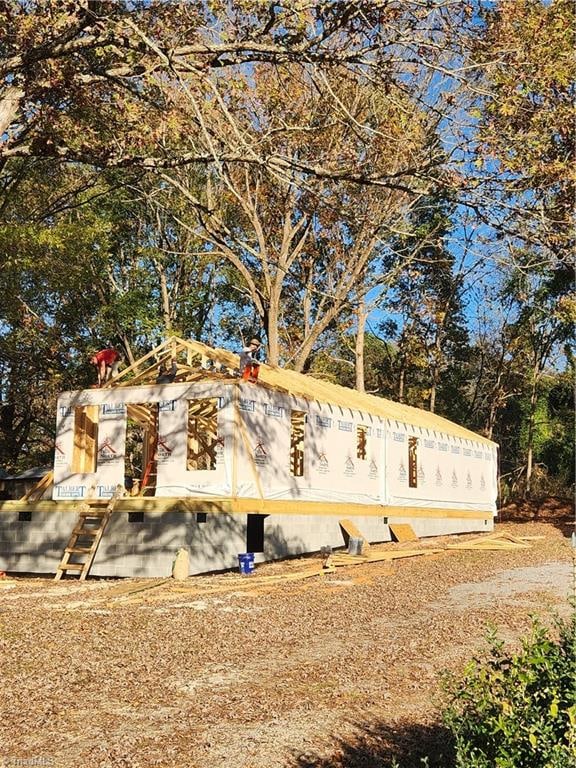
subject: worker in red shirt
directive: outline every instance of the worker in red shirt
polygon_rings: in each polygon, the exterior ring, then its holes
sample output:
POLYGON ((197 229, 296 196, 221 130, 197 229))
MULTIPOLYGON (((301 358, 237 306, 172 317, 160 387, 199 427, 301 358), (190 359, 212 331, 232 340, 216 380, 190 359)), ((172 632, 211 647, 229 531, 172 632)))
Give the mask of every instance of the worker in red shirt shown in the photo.
POLYGON ((112 348, 106 348, 94 354, 90 359, 90 362, 97 367, 98 382, 98 386, 101 386, 118 373, 118 370, 122 357, 118 351, 112 348))

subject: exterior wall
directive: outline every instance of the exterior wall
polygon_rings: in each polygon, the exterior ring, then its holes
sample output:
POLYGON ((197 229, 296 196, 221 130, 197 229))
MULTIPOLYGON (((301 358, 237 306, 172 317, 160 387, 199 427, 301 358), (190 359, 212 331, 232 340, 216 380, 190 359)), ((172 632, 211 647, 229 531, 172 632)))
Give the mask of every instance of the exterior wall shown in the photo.
POLYGON ((273 393, 262 389, 243 387, 238 404, 243 434, 237 445, 238 469, 238 495, 252 498, 293 499, 305 501, 337 501, 370 504, 382 503, 384 482, 383 423, 380 418, 354 410, 315 401, 311 403, 292 396, 273 393), (292 410, 306 413, 304 460, 304 475, 298 478, 290 473, 290 419, 292 410), (364 425, 368 433, 366 459, 357 459, 357 428, 364 425))
POLYGON ((497 496, 497 453, 496 446, 452 436, 434 431, 394 421, 386 421, 386 491, 385 504, 394 506, 425 507, 429 509, 447 508, 490 512, 495 513, 497 496), (409 438, 417 440, 417 458, 416 487, 410 487, 409 472, 409 438))
POLYGON ((132 387, 67 393, 59 401, 55 458, 54 499, 110 497, 116 485, 125 481, 126 404, 158 403, 158 435, 156 496, 180 498, 209 496, 347 502, 408 507, 444 508, 495 512, 497 491, 497 446, 432 431, 339 406, 297 398, 286 393, 248 384, 227 385, 208 380, 195 383, 132 387), (188 470, 186 466, 188 400, 218 398, 218 445, 215 470, 188 470), (74 406, 99 404, 97 470, 92 475, 71 472, 74 443, 74 406), (296 477, 290 471, 291 411, 306 413, 304 460, 304 476, 296 477), (417 487, 409 487, 408 441, 417 441, 417 487), (358 428, 366 430, 366 458, 358 457, 358 428))
POLYGON ((110 498, 117 484, 125 483, 125 452, 127 416, 126 405, 158 403, 158 438, 156 496, 179 497, 202 495, 230 495, 233 460, 233 412, 231 402, 233 387, 225 387, 212 380, 194 384, 176 384, 89 390, 65 393, 59 398, 56 431, 53 499, 58 500, 101 498, 110 498), (216 470, 188 471, 186 467, 188 400, 216 397, 219 401, 218 429, 221 446, 218 454, 216 470), (88 405, 99 405, 97 460, 96 473, 76 473, 72 471, 74 444, 74 408, 88 405))

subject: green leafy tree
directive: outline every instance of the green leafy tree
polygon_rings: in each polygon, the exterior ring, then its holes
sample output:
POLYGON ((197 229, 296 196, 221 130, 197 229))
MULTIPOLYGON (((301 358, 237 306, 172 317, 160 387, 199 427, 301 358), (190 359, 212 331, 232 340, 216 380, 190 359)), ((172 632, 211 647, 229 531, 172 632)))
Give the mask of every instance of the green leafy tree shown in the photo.
MULTIPOLYGON (((455 398, 454 387, 448 387, 447 382, 455 383, 468 351, 468 335, 463 310, 464 267, 456 268, 456 259, 446 246, 446 238, 453 225, 451 219, 453 204, 444 197, 425 197, 412 211, 408 223, 409 233, 396 241, 393 258, 404 264, 385 308, 398 316, 396 368, 398 399, 418 406, 426 405, 433 413, 440 405, 442 412, 450 414, 450 404, 455 398), (443 383, 446 396, 442 403, 437 402, 443 383)), ((394 329, 395 323, 388 323, 389 331, 394 329)))
POLYGON ((501 230, 518 234, 533 245, 545 246, 556 260, 573 246, 572 210, 576 183, 576 168, 573 133, 575 115, 574 86, 576 79, 576 61, 574 57, 576 7, 572 0, 503 0, 495 4, 482 4, 479 13, 483 25, 471 45, 472 57, 483 94, 474 113, 478 119, 478 140, 477 163, 484 168, 488 206, 494 206, 492 213, 481 203, 491 220, 499 217, 501 230))

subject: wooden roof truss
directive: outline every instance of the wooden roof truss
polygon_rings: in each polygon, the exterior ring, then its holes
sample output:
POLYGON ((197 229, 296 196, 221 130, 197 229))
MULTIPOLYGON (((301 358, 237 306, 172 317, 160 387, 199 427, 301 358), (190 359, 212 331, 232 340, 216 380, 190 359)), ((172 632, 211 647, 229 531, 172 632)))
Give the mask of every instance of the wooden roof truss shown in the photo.
MULTIPOLYGON (((315 400, 347 409, 353 409, 375 416, 419 428, 423 434, 450 436, 495 447, 494 442, 434 413, 348 388, 332 382, 294 371, 262 363, 260 367, 260 373, 256 386, 286 393, 311 401, 315 400)), ((113 388, 155 383, 162 363, 169 367, 171 360, 176 360, 177 370, 174 383, 193 382, 209 379, 239 384, 242 380, 239 376, 239 356, 226 350, 210 347, 198 341, 172 336, 108 381, 104 386, 113 388)))

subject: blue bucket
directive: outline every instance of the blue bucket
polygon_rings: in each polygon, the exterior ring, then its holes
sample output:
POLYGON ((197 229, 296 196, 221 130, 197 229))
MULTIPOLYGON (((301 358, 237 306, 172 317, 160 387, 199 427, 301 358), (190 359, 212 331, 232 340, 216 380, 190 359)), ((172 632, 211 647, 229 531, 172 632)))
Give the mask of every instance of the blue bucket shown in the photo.
POLYGON ((239 570, 242 575, 251 575, 254 571, 254 553, 242 553, 238 554, 239 570))

